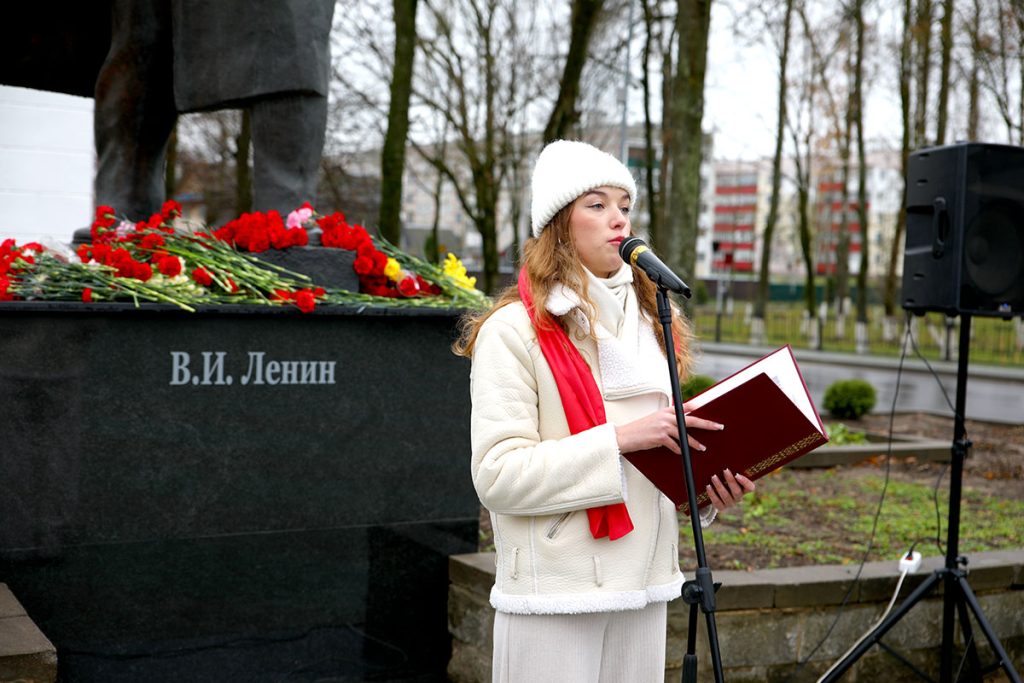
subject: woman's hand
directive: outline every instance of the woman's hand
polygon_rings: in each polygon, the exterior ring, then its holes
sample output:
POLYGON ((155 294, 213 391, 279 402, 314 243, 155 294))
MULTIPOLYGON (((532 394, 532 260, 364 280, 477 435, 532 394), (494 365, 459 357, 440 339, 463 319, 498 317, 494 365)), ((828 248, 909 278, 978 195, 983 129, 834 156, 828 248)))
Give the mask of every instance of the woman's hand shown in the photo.
MULTIPOLYGON (((674 407, 668 406, 632 422, 616 427, 616 434, 620 452, 625 453, 644 450, 664 446, 674 453, 681 454, 674 407)), ((685 415, 689 447, 697 451, 703 451, 707 449, 689 433, 689 429, 722 430, 724 426, 711 420, 685 415)), ((682 407, 686 412, 686 403, 682 407)))
POLYGON ((753 481, 741 474, 734 475, 730 470, 726 468, 721 479, 718 475, 713 475, 711 484, 707 486, 707 492, 713 506, 719 511, 725 510, 739 502, 743 495, 754 491, 756 487, 753 481))

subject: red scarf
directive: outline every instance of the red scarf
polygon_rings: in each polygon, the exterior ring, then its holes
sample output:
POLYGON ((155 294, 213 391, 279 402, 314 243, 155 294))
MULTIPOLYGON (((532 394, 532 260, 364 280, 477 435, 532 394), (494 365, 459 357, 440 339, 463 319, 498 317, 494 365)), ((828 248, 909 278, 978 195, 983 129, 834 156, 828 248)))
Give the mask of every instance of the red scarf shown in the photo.
MULTIPOLYGON (((607 422, 603 399, 589 367, 576 347, 570 341, 567 334, 557 323, 544 330, 537 323, 529 281, 524 267, 518 276, 518 290, 536 332, 541 350, 553 373, 570 431, 575 434, 607 422)), ((586 509, 593 538, 609 537, 613 541, 629 533, 634 527, 625 504, 617 503, 601 507, 586 509)))

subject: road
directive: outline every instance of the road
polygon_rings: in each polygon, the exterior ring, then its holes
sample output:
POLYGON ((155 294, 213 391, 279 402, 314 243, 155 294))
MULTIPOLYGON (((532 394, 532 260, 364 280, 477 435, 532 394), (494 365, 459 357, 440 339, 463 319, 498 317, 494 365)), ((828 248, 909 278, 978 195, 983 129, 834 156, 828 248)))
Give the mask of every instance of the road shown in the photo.
MULTIPOLYGON (((794 353, 815 405, 823 412, 823 397, 827 387, 837 380, 856 378, 868 380, 878 392, 874 413, 887 413, 891 408, 899 377, 899 391, 895 407, 897 412, 924 411, 952 415, 957 381, 957 362, 930 361, 948 397, 948 403, 936 378, 919 358, 907 358, 900 375, 898 359, 794 349, 794 353)), ((1015 424, 1024 423, 1024 367, 968 366, 966 418, 1015 424)), ((775 349, 701 342, 702 353, 694 371, 720 380, 775 349)))

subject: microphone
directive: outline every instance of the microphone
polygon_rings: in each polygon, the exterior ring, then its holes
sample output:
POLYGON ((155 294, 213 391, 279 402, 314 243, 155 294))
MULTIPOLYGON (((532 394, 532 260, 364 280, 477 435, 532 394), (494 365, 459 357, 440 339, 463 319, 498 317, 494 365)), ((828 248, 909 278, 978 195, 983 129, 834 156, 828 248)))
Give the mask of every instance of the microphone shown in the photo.
POLYGON ((619 253, 622 259, 643 270, 650 279, 661 288, 680 294, 687 298, 691 297, 691 289, 659 259, 639 237, 628 237, 619 244, 619 253))

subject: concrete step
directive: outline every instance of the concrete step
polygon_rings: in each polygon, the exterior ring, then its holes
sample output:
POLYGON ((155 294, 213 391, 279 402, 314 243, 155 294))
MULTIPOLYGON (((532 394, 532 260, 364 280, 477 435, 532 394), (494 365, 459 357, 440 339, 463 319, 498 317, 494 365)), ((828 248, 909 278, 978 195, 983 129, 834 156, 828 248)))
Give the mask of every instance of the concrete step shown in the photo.
POLYGON ((5 583, 0 583, 0 683, 54 683, 57 676, 57 656, 55 648, 31 619, 5 583))

